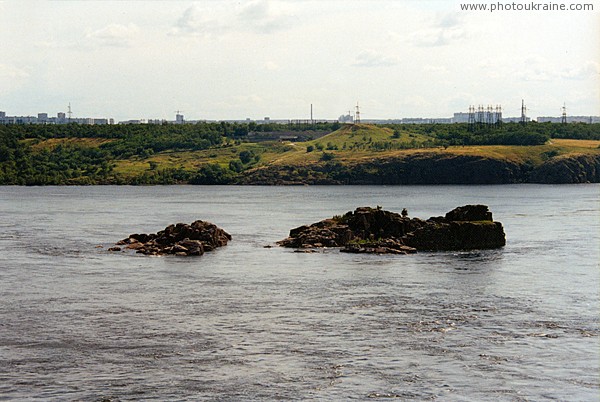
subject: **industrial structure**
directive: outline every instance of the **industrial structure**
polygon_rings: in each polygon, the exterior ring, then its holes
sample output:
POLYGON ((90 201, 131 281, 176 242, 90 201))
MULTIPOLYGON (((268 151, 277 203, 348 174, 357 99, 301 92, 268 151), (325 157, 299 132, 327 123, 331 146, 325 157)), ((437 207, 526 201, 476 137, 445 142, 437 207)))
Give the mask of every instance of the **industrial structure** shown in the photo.
MULTIPOLYGON (((452 117, 436 118, 410 117, 395 119, 363 119, 358 101, 353 109, 333 120, 321 119, 315 119, 313 113, 313 103, 310 104, 310 118, 300 119, 272 119, 268 116, 262 119, 218 120, 231 123, 279 124, 309 129, 319 123, 328 123, 337 122, 345 124, 363 123, 374 124, 441 124, 464 123, 468 124, 471 130, 487 127, 498 127, 504 123, 517 123, 526 124, 532 120, 527 115, 527 107, 522 99, 520 116, 514 117, 504 117, 502 105, 475 106, 470 104, 467 112, 455 112, 452 117)), ((55 117, 51 117, 46 113, 39 113, 35 116, 7 116, 6 112, 0 111, 0 125, 23 124, 67 124, 72 123, 86 125, 99 125, 116 124, 113 118, 80 118, 74 117, 70 102, 66 112, 59 112, 55 117)), ((560 116, 541 116, 536 118, 537 123, 585 123, 589 124, 600 123, 600 116, 573 116, 567 115, 566 104, 562 104, 560 116)), ((119 124, 194 124, 204 122, 213 122, 217 120, 186 120, 182 111, 178 110, 175 113, 175 120, 155 119, 138 119, 119 121, 119 124)))
POLYGON ((38 113, 37 116, 7 116, 6 112, 0 111, 0 124, 8 125, 15 124, 66 124, 73 123, 87 125, 101 125, 114 124, 114 119, 110 118, 72 118, 72 111, 69 104, 68 113, 61 112, 57 113, 56 117, 51 117, 46 113, 38 113))
POLYGON ((475 130, 476 128, 489 127, 498 127, 503 123, 502 116, 502 108, 499 104, 495 108, 489 104, 487 108, 480 104, 476 110, 474 105, 469 106, 468 119, 468 124, 471 131, 475 130))

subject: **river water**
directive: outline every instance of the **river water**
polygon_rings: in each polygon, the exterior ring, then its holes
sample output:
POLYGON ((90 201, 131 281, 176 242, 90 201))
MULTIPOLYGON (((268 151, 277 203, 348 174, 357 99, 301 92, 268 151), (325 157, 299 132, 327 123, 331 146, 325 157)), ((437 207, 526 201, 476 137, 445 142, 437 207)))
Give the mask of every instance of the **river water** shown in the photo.
POLYGON ((600 393, 600 272, 598 268, 600 236, 600 185, 429 186, 215 187, 194 186, 0 187, 0 400, 120 401, 135 400, 375 400, 379 399, 472 401, 598 400, 600 393), (287 236, 290 229, 367 205, 398 212, 407 207, 410 216, 424 218, 442 215, 457 206, 475 203, 487 204, 508 235, 506 248, 488 251, 421 253, 403 256, 343 254, 333 249, 308 255, 269 245, 287 236), (172 223, 199 220, 214 222, 234 236, 228 246, 200 257, 153 257, 106 251, 116 241, 132 233, 153 233, 172 223))

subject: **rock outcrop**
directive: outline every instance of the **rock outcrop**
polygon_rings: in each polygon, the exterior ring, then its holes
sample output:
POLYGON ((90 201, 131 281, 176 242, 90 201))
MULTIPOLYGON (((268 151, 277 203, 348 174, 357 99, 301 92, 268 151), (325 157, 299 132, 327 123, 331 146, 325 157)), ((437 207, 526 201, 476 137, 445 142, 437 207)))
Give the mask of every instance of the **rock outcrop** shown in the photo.
MULTIPOLYGON (((131 249, 139 253, 147 255, 164 255, 168 254, 180 256, 198 256, 215 249, 226 245, 231 238, 229 234, 222 229, 209 222, 198 220, 191 224, 177 223, 179 224, 169 226, 155 234, 132 234, 127 238, 119 241, 117 245, 125 246, 126 249, 131 249)), ((112 247, 109 251, 120 251, 120 247, 112 247)))
POLYGON ((584 183, 596 183, 600 182, 600 155, 582 155, 559 156, 551 159, 535 169, 531 172, 529 181, 534 183, 555 184, 584 183))
POLYGON ((343 252, 357 253, 402 254, 412 253, 421 250, 437 251, 442 250, 461 250, 498 248, 505 245, 505 234, 501 223, 493 221, 489 208, 484 205, 468 205, 451 210, 443 217, 432 217, 426 221, 383 210, 379 208, 362 207, 350 212, 306 226, 302 226, 291 230, 289 237, 277 243, 281 246, 304 249, 326 247, 340 247, 343 252))
POLYGON ((527 181, 527 166, 499 158, 471 155, 464 155, 449 153, 420 152, 392 157, 375 158, 353 163, 342 163, 336 160, 301 166, 289 165, 273 165, 249 170, 238 180, 239 184, 284 185, 299 184, 322 185, 320 184, 387 185, 426 184, 498 184, 519 183, 527 181))
POLYGON ((460 207, 449 212, 443 217, 433 217, 429 219, 420 227, 403 238, 404 243, 420 250, 452 250, 485 249, 499 248, 505 245, 505 236, 501 222, 494 222, 487 206, 483 205, 469 205, 460 207))
POLYGON ((341 162, 336 160, 299 166, 295 165, 278 165, 263 166, 246 171, 237 180, 237 184, 289 185, 308 184, 312 185, 337 184, 369 185, 446 184, 490 184, 535 183, 560 184, 573 183, 600 183, 600 154, 571 154, 552 158, 542 163, 532 159, 517 162, 506 158, 480 155, 465 155, 449 152, 440 153, 423 151, 405 155, 368 159, 364 161, 351 163, 341 162))

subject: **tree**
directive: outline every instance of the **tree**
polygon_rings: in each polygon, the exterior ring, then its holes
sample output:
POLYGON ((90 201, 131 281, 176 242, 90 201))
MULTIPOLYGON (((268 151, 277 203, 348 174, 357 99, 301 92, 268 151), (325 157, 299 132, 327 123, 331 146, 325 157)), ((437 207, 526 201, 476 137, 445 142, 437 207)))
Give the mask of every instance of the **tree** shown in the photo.
POLYGON ((228 184, 232 182, 234 178, 234 176, 231 170, 222 167, 216 163, 201 166, 198 172, 195 176, 190 179, 190 184, 206 184, 210 185, 221 184, 228 184))
POLYGON ((249 163, 252 159, 254 156, 253 152, 251 151, 246 151, 246 150, 240 152, 239 157, 242 163, 245 164, 249 163))
POLYGON ((242 162, 238 159, 237 159, 229 162, 229 169, 234 172, 239 173, 243 171, 244 167, 242 162))
POLYGON ((234 136, 237 137, 247 136, 249 132, 249 130, 248 126, 244 125, 240 126, 237 126, 234 131, 234 136))

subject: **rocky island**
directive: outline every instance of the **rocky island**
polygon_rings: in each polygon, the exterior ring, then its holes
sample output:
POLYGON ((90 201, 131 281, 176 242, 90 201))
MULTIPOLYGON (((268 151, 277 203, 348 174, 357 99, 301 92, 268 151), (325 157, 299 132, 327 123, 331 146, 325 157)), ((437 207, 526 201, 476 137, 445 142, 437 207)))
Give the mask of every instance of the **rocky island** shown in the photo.
POLYGON ((408 217, 408 212, 404 209, 401 214, 383 210, 381 208, 361 207, 340 216, 336 216, 310 225, 302 226, 291 230, 289 237, 278 242, 279 246, 301 249, 307 249, 327 247, 339 247, 342 252, 388 254, 406 254, 421 251, 440 251, 502 248, 506 242, 502 224, 494 221, 487 205, 466 205, 452 210, 442 217, 432 217, 426 220, 408 217))
POLYGON ((165 229, 154 234, 131 234, 129 237, 117 242, 117 247, 110 248, 109 251, 121 251, 123 245, 125 249, 130 249, 142 254, 149 255, 199 256, 207 252, 226 245, 231 238, 229 234, 222 229, 209 222, 198 220, 190 224, 179 223, 175 225, 169 225, 165 229))

